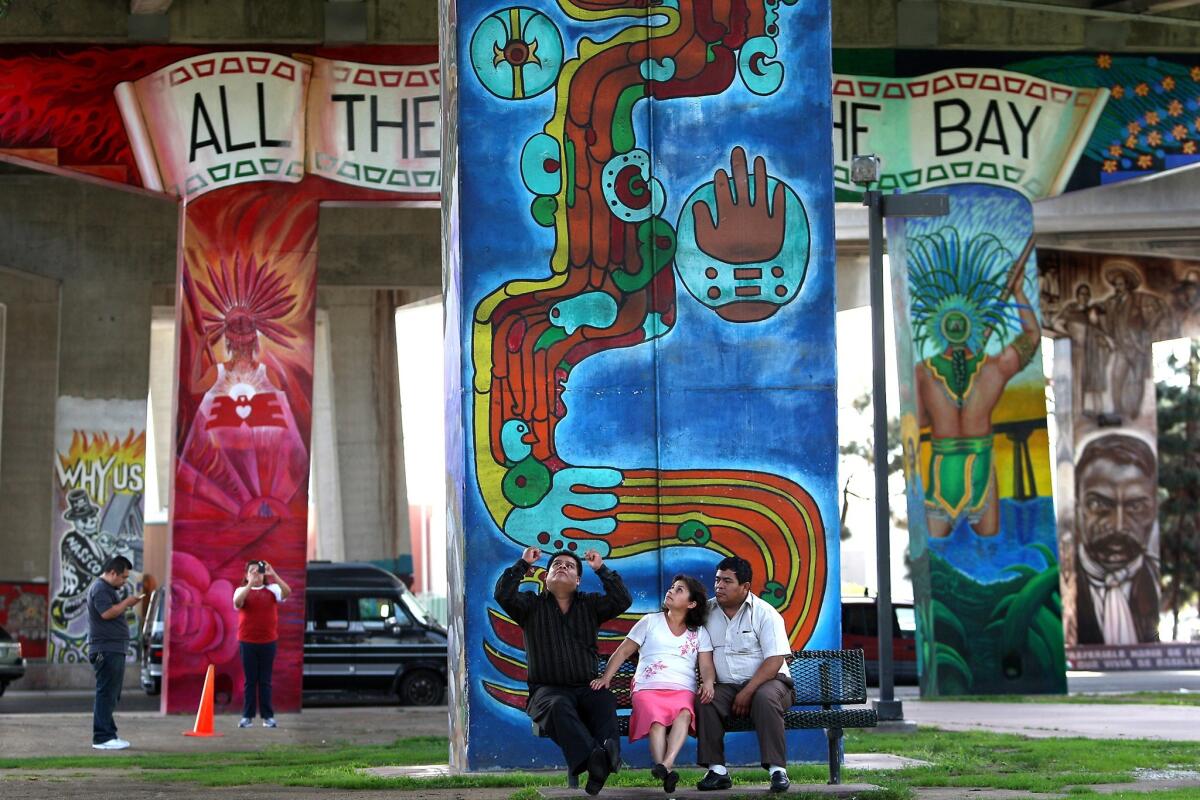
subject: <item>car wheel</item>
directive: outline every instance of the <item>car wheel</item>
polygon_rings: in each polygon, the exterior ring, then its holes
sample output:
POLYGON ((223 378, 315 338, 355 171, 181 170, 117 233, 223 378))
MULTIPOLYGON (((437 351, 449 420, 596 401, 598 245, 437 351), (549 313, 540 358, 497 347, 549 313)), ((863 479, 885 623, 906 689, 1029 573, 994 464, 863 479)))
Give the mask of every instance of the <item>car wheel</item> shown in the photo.
POLYGON ((421 706, 432 706, 440 704, 444 689, 444 684, 440 676, 430 670, 416 670, 405 675, 398 686, 398 695, 401 702, 406 705, 421 706))
POLYGON ((158 696, 161 692, 161 678, 153 678, 151 687, 146 690, 146 694, 150 696, 158 696))
POLYGON ((6 681, 0 681, 0 696, 2 696, 7 688, 8 682, 6 681))

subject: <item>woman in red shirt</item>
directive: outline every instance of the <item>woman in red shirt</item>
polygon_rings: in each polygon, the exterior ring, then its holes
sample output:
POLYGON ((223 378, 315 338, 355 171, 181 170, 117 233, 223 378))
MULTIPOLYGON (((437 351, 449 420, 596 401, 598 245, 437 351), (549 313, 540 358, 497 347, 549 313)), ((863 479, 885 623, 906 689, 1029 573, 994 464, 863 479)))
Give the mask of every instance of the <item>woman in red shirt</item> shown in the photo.
POLYGON ((250 728, 256 712, 261 712, 264 727, 273 728, 277 727, 271 702, 272 673, 277 641, 278 604, 284 601, 291 593, 290 588, 266 561, 249 561, 246 566, 245 582, 234 592, 233 603, 238 612, 238 633, 245 680, 243 716, 239 723, 240 728, 250 728))

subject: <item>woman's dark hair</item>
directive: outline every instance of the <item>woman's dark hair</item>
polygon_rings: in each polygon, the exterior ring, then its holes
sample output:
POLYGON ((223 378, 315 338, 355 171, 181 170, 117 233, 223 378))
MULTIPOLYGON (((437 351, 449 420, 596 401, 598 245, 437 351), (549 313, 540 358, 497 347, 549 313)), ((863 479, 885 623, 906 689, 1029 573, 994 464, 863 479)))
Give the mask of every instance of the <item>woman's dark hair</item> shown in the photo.
POLYGON ((263 562, 261 560, 255 559, 246 562, 243 574, 242 586, 249 585, 249 581, 246 575, 250 570, 253 567, 263 575, 263 585, 266 586, 268 582, 267 576, 265 570, 260 566, 263 562))
MULTIPOLYGON (((708 614, 707 595, 705 588, 698 579, 684 574, 677 574, 671 580, 671 586, 676 582, 682 582, 689 590, 689 602, 696 601, 696 606, 687 610, 684 618, 685 626, 690 630, 697 630, 706 623, 708 614)), ((667 612, 665 602, 660 610, 667 612)))

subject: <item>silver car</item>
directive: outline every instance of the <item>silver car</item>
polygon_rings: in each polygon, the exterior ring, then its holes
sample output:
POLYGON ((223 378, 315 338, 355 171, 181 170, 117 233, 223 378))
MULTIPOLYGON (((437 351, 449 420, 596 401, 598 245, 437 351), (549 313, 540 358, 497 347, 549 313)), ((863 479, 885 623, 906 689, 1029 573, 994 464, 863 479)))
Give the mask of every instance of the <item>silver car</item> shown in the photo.
POLYGON ((9 683, 19 679, 25 675, 26 667, 20 642, 16 640, 5 630, 0 627, 0 695, 3 695, 9 683))

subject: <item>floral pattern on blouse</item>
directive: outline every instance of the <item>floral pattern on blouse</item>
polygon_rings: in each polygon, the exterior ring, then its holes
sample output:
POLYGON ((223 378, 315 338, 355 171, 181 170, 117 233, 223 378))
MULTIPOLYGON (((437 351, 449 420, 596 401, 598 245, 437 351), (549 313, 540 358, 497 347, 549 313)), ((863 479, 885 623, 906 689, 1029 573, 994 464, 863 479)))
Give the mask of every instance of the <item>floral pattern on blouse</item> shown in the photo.
POLYGON ((657 660, 644 666, 641 671, 641 679, 648 679, 667 668, 666 664, 660 660, 657 660))
POLYGON ((680 645, 679 652, 680 656, 685 658, 694 653, 698 653, 699 638, 697 630, 687 630, 684 635, 684 642, 680 645))

